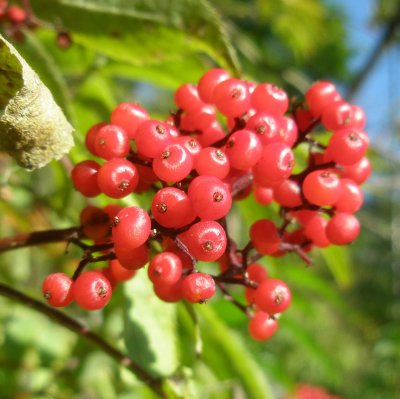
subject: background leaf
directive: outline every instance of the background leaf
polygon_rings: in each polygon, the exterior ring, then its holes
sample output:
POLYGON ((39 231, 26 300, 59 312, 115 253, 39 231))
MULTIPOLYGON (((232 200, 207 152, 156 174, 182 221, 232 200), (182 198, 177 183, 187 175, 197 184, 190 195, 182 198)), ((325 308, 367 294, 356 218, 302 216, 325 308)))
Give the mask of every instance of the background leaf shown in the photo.
POLYGON ((142 366, 147 371, 156 376, 171 376, 177 369, 179 364, 177 347, 178 339, 176 335, 176 309, 174 305, 163 302, 156 297, 153 292, 152 285, 147 276, 146 271, 142 269, 137 274, 135 278, 125 284, 124 289, 124 297, 125 321, 124 338, 129 356, 142 366))

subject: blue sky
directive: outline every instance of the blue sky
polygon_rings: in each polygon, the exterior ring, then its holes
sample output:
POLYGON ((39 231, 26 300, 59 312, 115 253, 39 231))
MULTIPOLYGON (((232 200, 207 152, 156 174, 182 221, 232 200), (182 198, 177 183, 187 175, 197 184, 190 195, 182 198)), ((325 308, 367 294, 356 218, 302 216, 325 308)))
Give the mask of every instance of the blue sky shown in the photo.
MULTIPOLYGON (((367 114, 368 119, 367 130, 376 145, 384 147, 393 145, 394 141, 393 136, 394 125, 400 123, 400 114, 398 110, 400 106, 400 46, 392 46, 381 58, 362 86, 353 102, 363 107, 367 114)), ((333 3, 340 4, 344 9, 348 17, 347 31, 350 45, 356 52, 350 62, 352 71, 357 71, 365 62, 382 33, 380 29, 371 27, 371 18, 373 11, 374 0, 329 0, 333 3)))

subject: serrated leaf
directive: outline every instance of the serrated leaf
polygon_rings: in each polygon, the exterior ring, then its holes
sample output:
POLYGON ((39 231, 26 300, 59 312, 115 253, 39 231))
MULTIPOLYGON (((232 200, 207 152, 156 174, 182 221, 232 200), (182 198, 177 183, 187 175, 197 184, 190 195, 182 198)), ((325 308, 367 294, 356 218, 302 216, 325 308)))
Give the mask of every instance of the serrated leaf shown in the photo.
POLYGON ((223 67, 237 73, 238 66, 233 47, 229 44, 222 20, 211 5, 205 0, 157 0, 149 1, 143 0, 135 1, 113 0, 54 0, 50 3, 45 0, 38 0, 32 3, 35 14, 42 19, 58 25, 71 32, 73 41, 106 55, 115 60, 127 62, 137 66, 160 65, 167 61, 184 60, 188 57, 197 56, 202 53, 206 54, 223 67))
POLYGON ((124 305, 125 323, 124 338, 128 353, 130 357, 152 375, 156 377, 172 375, 179 366, 177 346, 178 338, 176 328, 176 309, 175 305, 163 302, 157 298, 153 291, 151 283, 146 275, 146 271, 142 269, 134 278, 125 284, 124 289, 124 295, 126 299, 124 305))
POLYGON ((43 84, 35 73, 18 53, 14 47, 0 35, 0 67, 2 78, 0 89, 0 99, 1 103, 0 114, 0 149, 9 153, 22 166, 28 169, 33 169, 41 167, 54 159, 58 159, 70 150, 73 144, 72 133, 73 129, 54 100, 50 92, 43 84))

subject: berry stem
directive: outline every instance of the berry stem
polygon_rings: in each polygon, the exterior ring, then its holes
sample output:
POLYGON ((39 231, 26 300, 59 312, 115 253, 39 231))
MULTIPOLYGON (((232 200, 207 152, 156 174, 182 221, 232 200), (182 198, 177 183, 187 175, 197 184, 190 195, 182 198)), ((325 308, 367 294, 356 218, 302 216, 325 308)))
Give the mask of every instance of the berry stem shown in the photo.
POLYGON ((115 361, 125 367, 129 370, 144 383, 157 394, 164 398, 167 398, 162 388, 162 381, 153 377, 138 364, 126 355, 116 349, 101 337, 90 330, 88 327, 56 309, 50 307, 29 296, 26 295, 19 291, 0 282, 0 295, 17 302, 47 316, 55 322, 63 326, 76 334, 91 343, 100 350, 112 357, 115 361))
POLYGON ((224 296, 224 298, 230 302, 236 307, 248 316, 250 316, 249 312, 250 308, 246 306, 237 301, 229 292, 225 287, 220 281, 216 281, 216 283, 220 289, 224 296))
POLYGON ((0 239, 0 253, 3 252, 20 248, 58 242, 71 242, 74 240, 79 240, 79 238, 82 238, 83 234, 80 227, 70 227, 72 228, 61 229, 57 229, 34 232, 26 234, 20 234, 10 237, 0 239))

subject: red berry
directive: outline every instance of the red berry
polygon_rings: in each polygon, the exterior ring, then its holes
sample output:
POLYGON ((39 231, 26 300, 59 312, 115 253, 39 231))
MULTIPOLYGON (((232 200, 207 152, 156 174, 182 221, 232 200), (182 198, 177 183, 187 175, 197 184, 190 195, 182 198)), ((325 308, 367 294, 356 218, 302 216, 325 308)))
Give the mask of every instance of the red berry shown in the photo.
POLYGON ((193 166, 193 161, 191 155, 185 148, 185 147, 179 144, 171 144, 164 147, 163 151, 156 156, 153 161, 153 168, 154 172, 159 178, 161 180, 168 182, 177 182, 182 180, 188 176, 193 166))
POLYGON ((214 98, 215 104, 219 111, 226 116, 231 117, 238 117, 245 113, 249 110, 251 105, 250 100, 250 95, 244 82, 240 80, 231 78, 220 83, 216 86, 213 94, 214 98))
POLYGON ((223 81, 227 80, 231 77, 228 72, 222 69, 216 68, 209 70, 203 74, 198 83, 198 92, 200 97, 204 102, 209 103, 214 103, 214 90, 217 85, 223 81))
POLYGON ((303 188, 303 194, 310 203, 321 206, 326 206, 333 205, 339 198, 341 191, 340 181, 336 174, 325 170, 317 170, 308 174, 303 183, 302 190, 303 188))
POLYGON ((127 132, 129 139, 134 139, 138 128, 143 122, 149 119, 149 115, 147 111, 136 103, 123 102, 115 107, 111 114, 111 123, 119 126, 127 132))
POLYGON ((291 301, 291 293, 289 288, 283 281, 276 279, 268 279, 260 283, 260 284, 256 290, 255 297, 255 302, 259 309, 271 315, 281 313, 286 310, 289 306, 291 301))
POLYGON ((188 190, 188 195, 195 213, 199 217, 206 220, 217 220, 227 215, 232 205, 232 198, 228 189, 224 183, 216 177, 210 176, 197 176, 190 184, 188 190))
POLYGON ((109 262, 109 267, 111 279, 117 282, 121 281, 125 281, 129 280, 136 274, 136 270, 128 269, 124 267, 123 266, 117 259, 114 259, 109 262))
POLYGON ((105 237, 109 234, 110 230, 111 219, 107 213, 103 209, 92 206, 87 206, 81 211, 80 216, 80 221, 84 234, 89 238, 93 240, 97 240, 105 237))
POLYGON ((352 180, 356 183, 360 185, 366 181, 370 175, 372 170, 371 165, 368 159, 364 157, 358 162, 352 165, 344 166, 341 172, 341 176, 344 178, 348 178, 352 180))
POLYGON ((22 8, 16 5, 10 5, 7 10, 7 15, 11 22, 15 24, 20 24, 24 22, 27 19, 28 15, 26 11, 22 8))
POLYGON ((128 246, 124 246, 124 243, 118 243, 114 242, 114 250, 116 255, 119 262, 125 269, 132 270, 136 270, 141 268, 147 264, 149 260, 150 256, 150 251, 148 246, 144 244, 136 248, 132 248, 128 246))
POLYGON ((174 98, 177 107, 186 111, 190 111, 195 110, 200 107, 204 104, 200 98, 196 87, 192 84, 187 83, 182 85, 176 90, 174 98))
POLYGON ((118 157, 122 158, 128 155, 130 149, 130 145, 128 136, 126 132, 119 126, 110 124, 106 124, 98 129, 95 137, 94 144, 95 151, 96 155, 102 158, 107 160, 118 157))
POLYGON ((251 102, 254 108, 258 111, 262 111, 270 113, 274 115, 282 116, 286 112, 288 108, 289 102, 288 97, 285 91, 278 87, 272 84, 268 83, 262 83, 258 84, 251 96, 251 102))
POLYGON ((69 305, 73 300, 73 290, 72 292, 73 281, 70 277, 63 273, 52 273, 45 278, 42 285, 42 292, 48 304, 55 307, 63 307, 69 305))
POLYGON ((261 254, 265 255, 269 255, 279 250, 280 245, 281 241, 278 230, 272 221, 265 219, 261 219, 252 224, 249 234, 254 247, 261 254))
POLYGON ((157 222, 166 227, 180 227, 190 223, 195 217, 190 199, 184 191, 174 187, 165 187, 157 192, 153 198, 151 207, 151 211, 153 216, 157 222))
POLYGON ((107 125, 108 124, 104 122, 100 122, 92 126, 87 132, 85 138, 85 143, 86 147, 92 154, 97 156, 96 148, 95 147, 97 132, 103 127, 107 125))
POLYGON ((355 216, 349 213, 337 212, 328 223, 326 229, 326 235, 330 242, 336 245, 345 245, 350 243, 355 240, 358 236, 360 232, 360 224, 358 220, 355 216))
POLYGON ((224 151, 218 148, 212 147, 206 147, 201 150, 198 155, 196 159, 195 166, 196 170, 199 175, 205 175, 214 176, 222 180, 228 175, 230 169, 230 165, 229 160, 224 151))
POLYGON ((149 158, 153 158, 162 152, 167 145, 172 143, 173 139, 171 135, 169 126, 166 123, 155 120, 145 120, 138 128, 136 134, 135 141, 137 148, 138 153, 145 156, 149 158))
POLYGON ((354 182, 350 179, 341 179, 340 183, 342 187, 340 196, 334 205, 337 211, 342 212, 352 213, 356 212, 360 209, 363 202, 363 193, 359 185, 354 182))
POLYGON ((302 204, 301 189, 296 180, 288 179, 278 186, 274 188, 273 192, 274 200, 284 207, 293 208, 302 204))
POLYGON ((170 285, 175 283, 179 281, 181 277, 182 273, 182 263, 179 257, 175 254, 171 252, 163 252, 153 257, 149 265, 148 272, 149 279, 154 283, 170 285))
POLYGON ((266 313, 261 311, 257 311, 254 316, 250 320, 248 328, 250 336, 257 341, 261 341, 266 340, 272 337, 275 333, 278 327, 278 322, 276 320, 266 313))
POLYGON ((71 173, 71 179, 74 186, 80 193, 87 197, 95 197, 101 193, 97 180, 98 174, 100 167, 98 163, 94 161, 90 160, 85 160, 75 165, 71 173))
POLYGON ((307 91, 305 95, 305 98, 311 112, 315 117, 320 117, 323 111, 336 101, 337 101, 338 95, 335 85, 333 83, 326 81, 320 81, 313 84, 307 91))
POLYGON ((136 168, 129 160, 118 158, 113 158, 102 165, 98 173, 97 179, 99 187, 103 193, 111 198, 119 199, 124 197, 133 192, 137 187, 139 179, 138 173, 136 168))
POLYGON ((187 247, 190 253, 198 260, 208 262, 214 261, 220 258, 225 251, 227 243, 226 233, 222 226, 217 221, 200 221, 200 222, 193 224, 186 232, 182 233, 178 236, 187 247))
POLYGON ((263 145, 275 142, 283 142, 283 136, 280 134, 281 128, 279 121, 278 116, 265 112, 257 112, 256 114, 250 117, 245 128, 255 133, 258 137, 263 145))
POLYGON ((73 293, 75 301, 83 308, 89 310, 97 310, 103 308, 110 300, 112 293, 112 288, 110 282, 105 276, 98 272, 92 271, 88 271, 82 273, 76 280, 73 286, 73 293))
POLYGON ((323 248, 329 246, 331 243, 327 237, 326 232, 326 227, 329 221, 318 214, 314 214, 314 216, 309 220, 304 225, 303 233, 308 239, 312 241, 312 244, 318 247, 323 248))
POLYGON ((289 146, 282 143, 272 143, 266 145, 263 149, 262 155, 260 159, 254 167, 253 170, 254 177, 256 184, 267 187, 274 187, 279 185, 291 175, 294 165, 294 156, 289 146))
POLYGON ((226 152, 231 166, 236 169, 245 171, 252 168, 257 163, 261 157, 263 149, 261 141, 257 135, 249 130, 239 130, 232 134, 227 143, 226 148, 226 152))
POLYGON ((114 224, 112 230, 112 235, 115 245, 129 250, 137 248, 144 244, 149 237, 151 228, 151 221, 146 211, 140 207, 130 206, 122 209, 117 215, 114 220, 114 224))
POLYGON ((182 281, 182 286, 181 286, 183 298, 192 303, 202 303, 210 299, 214 295, 216 290, 215 285, 214 279, 209 275, 204 273, 192 273, 184 278, 182 281))
POLYGON ((177 302, 182 299, 182 292, 181 288, 182 284, 182 280, 178 280, 177 282, 173 284, 156 283, 155 282, 153 287, 154 291, 158 298, 165 302, 167 302, 172 303, 177 302))
POLYGON ((361 160, 366 152, 368 145, 368 140, 365 133, 356 131, 352 129, 344 129, 335 132, 331 137, 326 151, 326 155, 328 159, 333 161, 342 165, 351 165, 361 160))

